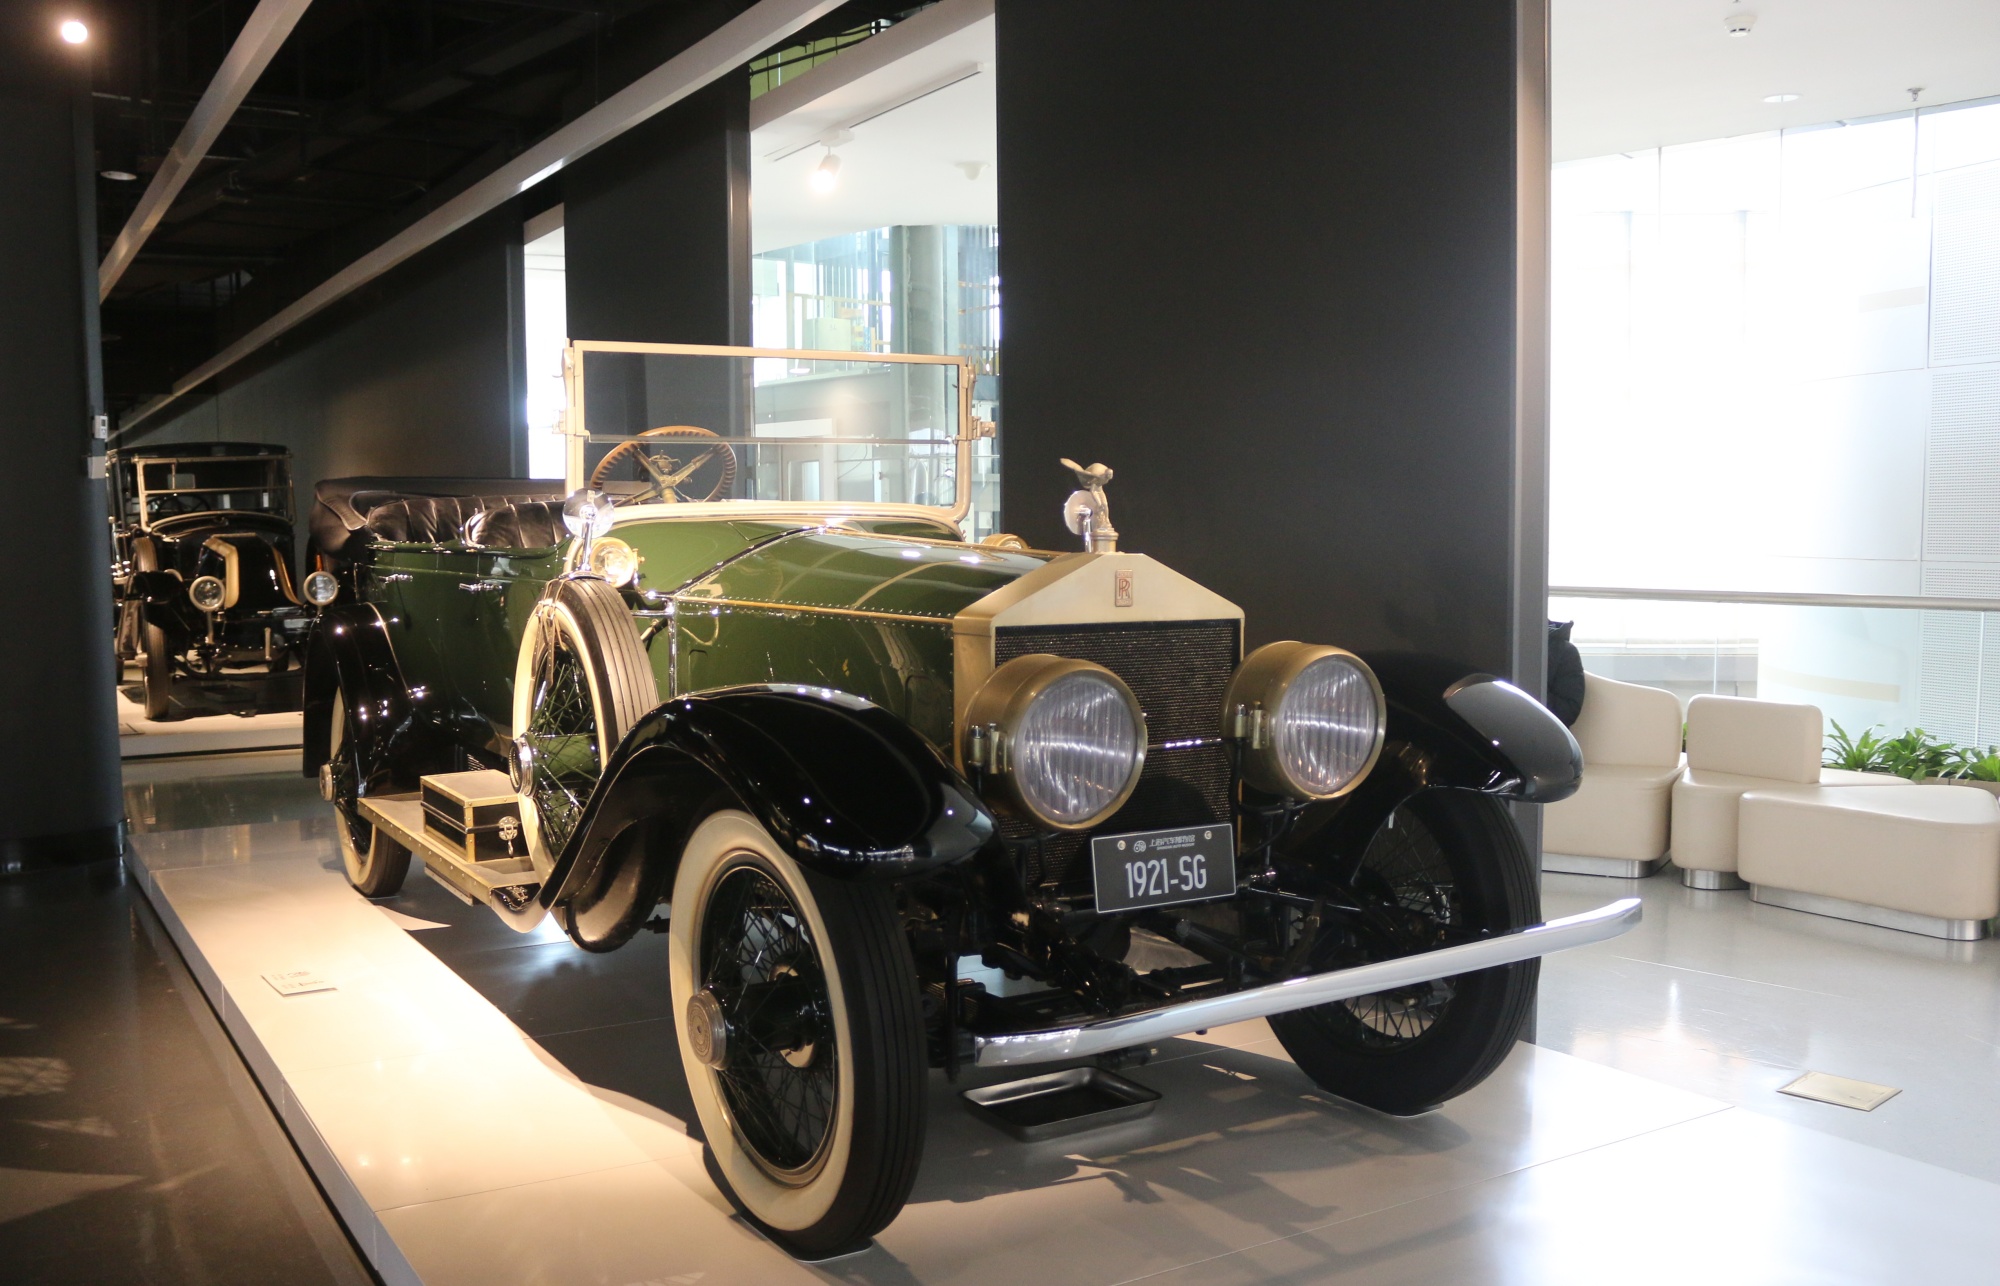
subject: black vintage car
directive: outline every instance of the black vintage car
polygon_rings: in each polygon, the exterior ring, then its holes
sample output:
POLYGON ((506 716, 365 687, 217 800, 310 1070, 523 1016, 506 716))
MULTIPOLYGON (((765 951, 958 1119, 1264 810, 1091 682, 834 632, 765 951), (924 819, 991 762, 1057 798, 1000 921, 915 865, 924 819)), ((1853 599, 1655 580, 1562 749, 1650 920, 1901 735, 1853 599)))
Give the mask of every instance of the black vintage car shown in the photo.
MULTIPOLYGON (((137 659, 142 665, 144 708, 149 720, 167 716, 174 677, 215 678, 227 668, 254 666, 277 672, 290 668, 312 622, 314 608, 302 595, 293 564, 293 507, 289 452, 283 447, 256 443, 204 442, 115 449, 107 453, 117 613, 115 646, 120 666, 137 659)), ((332 579, 322 578, 326 599, 332 598, 332 579)))

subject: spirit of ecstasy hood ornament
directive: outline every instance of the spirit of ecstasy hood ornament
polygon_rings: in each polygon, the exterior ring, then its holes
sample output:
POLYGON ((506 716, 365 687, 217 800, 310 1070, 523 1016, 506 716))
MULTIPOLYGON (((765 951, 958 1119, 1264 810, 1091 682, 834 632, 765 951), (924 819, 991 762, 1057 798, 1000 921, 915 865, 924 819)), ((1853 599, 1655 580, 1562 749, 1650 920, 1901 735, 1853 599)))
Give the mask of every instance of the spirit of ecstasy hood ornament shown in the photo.
POLYGON ((1099 462, 1086 468, 1065 457, 1060 463, 1074 472, 1080 489, 1070 495, 1064 504, 1064 519, 1070 531, 1083 537, 1085 550, 1094 553, 1111 553, 1117 550, 1117 533, 1110 520, 1108 500, 1104 488, 1113 478, 1113 470, 1099 462))

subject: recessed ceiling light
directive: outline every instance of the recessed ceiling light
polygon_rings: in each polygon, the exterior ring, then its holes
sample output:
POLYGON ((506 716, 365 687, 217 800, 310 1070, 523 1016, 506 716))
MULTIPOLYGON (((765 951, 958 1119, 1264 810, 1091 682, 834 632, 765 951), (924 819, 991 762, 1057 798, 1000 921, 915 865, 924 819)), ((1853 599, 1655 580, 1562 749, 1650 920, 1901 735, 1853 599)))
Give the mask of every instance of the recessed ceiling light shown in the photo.
POLYGON ((1794 93, 1778 93, 1764 96, 1762 102, 1769 104, 1776 104, 1792 102, 1800 99, 1801 95, 1794 93))
POLYGON ((61 39, 70 44, 77 45, 85 43, 88 39, 89 33, 85 23, 71 18, 61 23, 58 29, 61 39))
POLYGON ((128 171, 116 169, 108 169, 100 171, 100 177, 108 180, 120 182, 132 182, 137 180, 138 176, 134 173, 128 171))

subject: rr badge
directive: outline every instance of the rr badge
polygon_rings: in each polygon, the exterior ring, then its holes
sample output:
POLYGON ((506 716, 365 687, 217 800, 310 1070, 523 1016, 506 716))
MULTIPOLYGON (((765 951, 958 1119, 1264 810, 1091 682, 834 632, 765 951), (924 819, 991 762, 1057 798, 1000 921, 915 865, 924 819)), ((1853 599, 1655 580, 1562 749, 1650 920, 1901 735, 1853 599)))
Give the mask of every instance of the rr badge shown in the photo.
POLYGON ((1119 569, 1114 572, 1114 606, 1119 607, 1130 607, 1134 605, 1134 572, 1129 569, 1119 569))

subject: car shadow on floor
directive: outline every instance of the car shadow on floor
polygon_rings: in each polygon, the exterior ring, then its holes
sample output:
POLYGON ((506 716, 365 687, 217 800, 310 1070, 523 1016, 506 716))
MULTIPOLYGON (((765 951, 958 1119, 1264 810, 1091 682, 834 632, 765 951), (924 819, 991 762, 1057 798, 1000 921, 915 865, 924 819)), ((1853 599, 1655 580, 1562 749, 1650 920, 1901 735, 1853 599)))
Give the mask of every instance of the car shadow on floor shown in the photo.
MULTIPOLYGON (((1196 1202, 1284 1237, 1342 1216, 1341 1203, 1327 1204, 1297 1192, 1325 1190, 1329 1172, 1362 1169, 1385 1158, 1416 1159, 1463 1151, 1472 1137, 1463 1125, 1442 1112, 1406 1119, 1388 1117, 1326 1095, 1268 1040, 1253 1049, 1175 1039, 1161 1043, 1149 1064, 1122 1073, 1162 1093, 1161 1105, 1149 1118, 1033 1143, 1019 1142, 966 1109, 962 1091, 1062 1067, 967 1070, 954 1085, 940 1072, 931 1073, 927 1146, 909 1208, 967 1205, 1004 1194, 1109 1186, 1120 1203, 1175 1206, 1196 1202)), ((414 870, 402 893, 379 904, 432 928, 411 928, 411 934, 584 1083, 637 1100, 684 1123, 691 1137, 701 1137, 681 1067, 668 999, 665 935, 644 933, 619 951, 595 955, 576 947, 552 925, 520 935, 482 908, 470 907, 414 870)), ((914 1279, 887 1249, 880 1247, 822 1268, 831 1278, 887 1285, 914 1279)))

